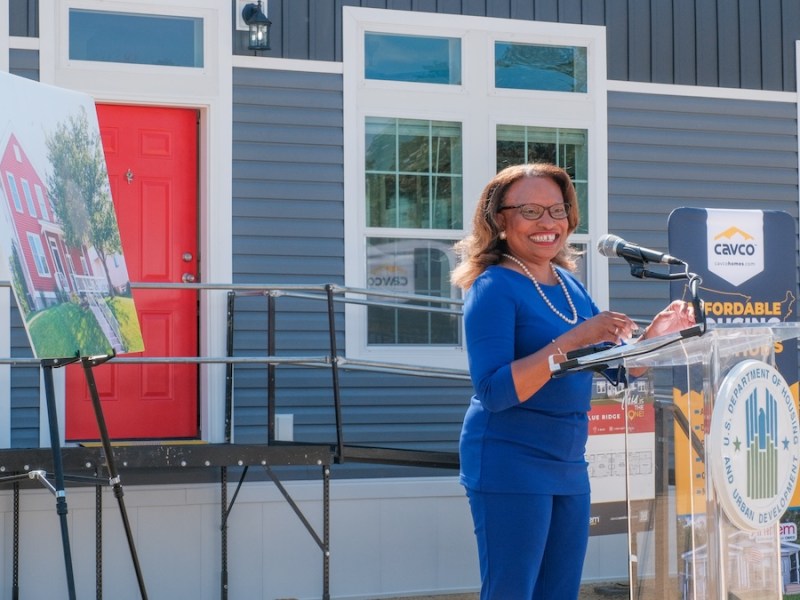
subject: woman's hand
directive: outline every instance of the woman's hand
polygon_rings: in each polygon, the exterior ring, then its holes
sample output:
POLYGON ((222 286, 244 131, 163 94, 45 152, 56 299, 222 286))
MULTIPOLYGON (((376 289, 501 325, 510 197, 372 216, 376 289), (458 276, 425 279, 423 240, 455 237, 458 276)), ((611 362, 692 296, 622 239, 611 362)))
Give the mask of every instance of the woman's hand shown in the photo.
POLYGON ((694 325, 696 321, 694 310, 694 306, 687 301, 677 300, 672 302, 654 317, 651 323, 646 329, 641 339, 646 339, 685 329, 694 325))
POLYGON ((602 342, 610 342, 617 344, 630 338, 633 332, 638 329, 636 323, 625 314, 612 311, 603 311, 572 329, 559 337, 559 341, 564 340, 565 345, 569 345, 569 350, 602 342))

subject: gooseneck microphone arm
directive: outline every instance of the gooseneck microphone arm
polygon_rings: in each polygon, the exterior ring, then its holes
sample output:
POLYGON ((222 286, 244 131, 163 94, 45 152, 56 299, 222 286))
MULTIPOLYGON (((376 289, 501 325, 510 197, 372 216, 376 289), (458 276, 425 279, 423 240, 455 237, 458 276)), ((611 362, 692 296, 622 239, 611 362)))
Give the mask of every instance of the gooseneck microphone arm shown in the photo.
POLYGON ((639 278, 649 278, 665 280, 689 279, 688 266, 686 262, 671 255, 637 245, 629 242, 613 234, 606 234, 599 239, 597 246, 599 253, 607 257, 619 257, 625 259, 629 264, 632 276, 639 278), (665 273, 649 270, 647 267, 650 263, 683 266, 685 272, 665 273))
POLYGON ((702 281, 701 276, 690 272, 688 263, 676 257, 630 243, 615 235, 607 234, 599 239, 597 247, 600 254, 607 257, 622 257, 629 263, 631 275, 640 279, 649 278, 664 280, 670 280, 687 279, 691 297, 691 302, 694 308, 696 322, 704 334, 707 326, 703 302, 698 293, 699 286, 702 281), (661 264, 683 266, 683 271, 663 273, 650 270, 647 267, 650 262, 661 264))

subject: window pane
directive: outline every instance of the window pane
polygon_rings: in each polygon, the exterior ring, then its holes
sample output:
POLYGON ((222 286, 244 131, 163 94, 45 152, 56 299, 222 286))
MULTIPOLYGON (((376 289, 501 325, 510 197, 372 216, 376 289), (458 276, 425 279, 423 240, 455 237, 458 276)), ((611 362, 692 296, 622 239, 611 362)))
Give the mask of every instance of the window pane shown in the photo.
POLYGON ((368 32, 365 36, 365 78, 369 79, 459 85, 461 81, 461 40, 457 38, 400 35, 368 32))
POLYGON ((366 145, 365 163, 366 219, 368 227, 384 227, 418 229, 461 229, 463 224, 462 163, 461 126, 457 123, 402 119, 368 118, 365 125, 366 145))
POLYGON ((558 165, 568 172, 572 179, 577 193, 581 218, 577 233, 588 233, 588 133, 581 129, 568 129, 499 125, 497 129, 497 162, 496 167, 498 171, 508 166, 528 162, 550 162, 558 165))
POLYGON ((365 124, 366 138, 366 171, 396 171, 396 145, 397 139, 396 124, 397 120, 373 117, 368 119, 365 124))
POLYGON ((548 46, 495 42, 495 88, 576 92, 587 93, 586 47, 548 46))
POLYGON ((425 121, 419 121, 401 120, 398 124, 398 171, 425 172, 429 170, 429 123, 425 121))
POLYGON ((203 68, 203 22, 201 18, 158 15, 149 15, 69 9, 69 59, 78 60, 203 68))
MULTIPOLYGON (((393 292, 440 297, 458 297, 458 291, 451 286, 449 279, 450 270, 455 264, 455 256, 452 249, 453 240, 424 240, 389 238, 367 238, 367 287, 393 292)), ((455 345, 459 343, 460 328, 458 318, 454 315, 438 313, 425 310, 408 310, 369 306, 368 311, 368 344, 438 344, 455 345)), ((413 302, 414 305, 442 308, 442 304, 427 302, 413 302)))

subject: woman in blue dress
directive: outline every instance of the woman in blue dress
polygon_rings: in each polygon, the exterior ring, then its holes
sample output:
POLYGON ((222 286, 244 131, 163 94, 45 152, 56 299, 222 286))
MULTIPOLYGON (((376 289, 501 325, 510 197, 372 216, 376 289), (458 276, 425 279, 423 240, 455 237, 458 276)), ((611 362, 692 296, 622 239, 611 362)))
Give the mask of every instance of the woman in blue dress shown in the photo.
MULTIPOLYGON (((580 372, 551 380, 549 359, 586 345, 627 340, 638 327, 625 313, 600 311, 574 274, 576 253, 567 240, 579 223, 578 201, 569 174, 555 165, 538 163, 508 167, 497 174, 483 190, 474 216, 472 233, 455 246, 461 260, 452 273, 452 281, 465 291, 464 321, 470 373, 475 392, 465 417, 460 440, 461 482, 466 487, 477 539, 481 577, 481 600, 570 600, 578 597, 589 526, 590 490, 585 450, 591 394, 591 372, 580 372)), ((675 301, 657 315, 641 336, 647 338, 690 326, 695 322, 689 304, 675 301)))

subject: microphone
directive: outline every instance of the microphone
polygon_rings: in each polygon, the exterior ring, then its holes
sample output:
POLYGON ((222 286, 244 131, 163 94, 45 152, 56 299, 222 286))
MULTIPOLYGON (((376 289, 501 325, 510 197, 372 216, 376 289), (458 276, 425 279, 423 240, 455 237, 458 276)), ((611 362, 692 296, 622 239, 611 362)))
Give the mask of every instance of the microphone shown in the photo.
POLYGON ((662 264, 687 265, 684 261, 665 253, 660 252, 646 248, 630 243, 615 235, 610 234, 606 234, 599 239, 597 247, 600 254, 607 257, 612 257, 617 256, 638 263, 644 263, 648 262, 662 264))

